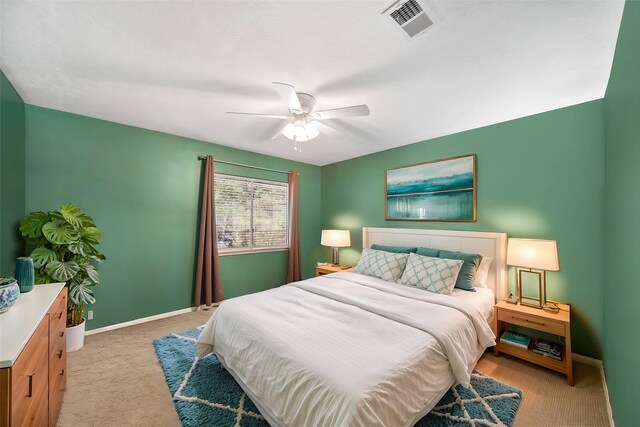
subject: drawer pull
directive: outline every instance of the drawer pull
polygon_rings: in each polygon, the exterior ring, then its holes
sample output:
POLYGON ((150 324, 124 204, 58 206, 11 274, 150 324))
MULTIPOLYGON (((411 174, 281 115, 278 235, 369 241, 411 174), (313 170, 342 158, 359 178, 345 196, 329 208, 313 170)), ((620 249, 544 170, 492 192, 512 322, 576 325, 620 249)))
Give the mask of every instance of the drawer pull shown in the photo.
POLYGON ((29 398, 33 396, 33 377, 35 374, 36 373, 31 373, 33 374, 28 375, 29 380, 28 389, 28 395, 25 397, 29 397, 29 398))
POLYGON ((541 326, 545 326, 545 323, 543 322, 539 322, 524 318, 516 317, 517 316, 512 316, 513 319, 515 319, 526 322, 534 324, 541 326))
POLYGON ((58 313, 57 319, 61 319, 63 314, 62 310, 61 312, 58 313))
POLYGON ((63 350, 61 349, 58 354, 58 357, 61 358, 62 358, 63 352, 63 350))
POLYGON ((60 373, 61 376, 64 375, 65 371, 63 368, 60 373))
POLYGON ((63 337, 64 335, 64 331, 60 332, 60 335, 58 336, 63 337))

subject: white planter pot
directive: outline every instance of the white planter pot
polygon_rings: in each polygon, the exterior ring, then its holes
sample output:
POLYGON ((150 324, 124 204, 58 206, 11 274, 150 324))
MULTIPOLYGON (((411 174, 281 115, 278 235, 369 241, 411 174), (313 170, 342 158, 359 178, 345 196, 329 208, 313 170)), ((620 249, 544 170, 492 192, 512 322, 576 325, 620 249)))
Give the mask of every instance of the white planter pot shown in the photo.
POLYGON ((79 325, 66 328, 66 336, 67 334, 66 343, 66 348, 67 352, 72 352, 78 350, 83 347, 84 343, 85 331, 86 320, 83 318, 81 323, 79 325))

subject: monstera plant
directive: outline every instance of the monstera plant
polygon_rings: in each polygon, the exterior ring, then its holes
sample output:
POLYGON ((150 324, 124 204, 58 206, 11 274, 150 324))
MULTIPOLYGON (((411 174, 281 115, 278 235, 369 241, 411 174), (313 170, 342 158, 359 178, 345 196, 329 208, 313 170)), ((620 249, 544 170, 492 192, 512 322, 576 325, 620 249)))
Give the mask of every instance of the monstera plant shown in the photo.
POLYGON ((99 284, 99 276, 93 262, 106 260, 105 256, 96 249, 101 237, 101 233, 96 227, 92 218, 84 213, 76 206, 70 204, 66 204, 61 206, 59 211, 44 212, 40 211, 30 213, 20 222, 20 231, 27 241, 35 246, 30 255, 34 262, 36 284, 41 284, 55 282, 65 282, 69 290, 68 317, 68 326, 76 326, 83 322, 83 317, 85 305, 94 303, 93 287, 99 284))

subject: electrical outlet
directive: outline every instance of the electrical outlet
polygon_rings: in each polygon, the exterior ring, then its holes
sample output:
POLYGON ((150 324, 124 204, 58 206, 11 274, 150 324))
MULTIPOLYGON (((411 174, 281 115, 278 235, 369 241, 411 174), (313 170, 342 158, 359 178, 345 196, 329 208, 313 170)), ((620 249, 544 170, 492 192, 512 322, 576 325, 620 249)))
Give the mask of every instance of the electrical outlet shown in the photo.
POLYGON ((87 320, 93 320, 93 311, 91 310, 89 310, 87 316, 87 320))

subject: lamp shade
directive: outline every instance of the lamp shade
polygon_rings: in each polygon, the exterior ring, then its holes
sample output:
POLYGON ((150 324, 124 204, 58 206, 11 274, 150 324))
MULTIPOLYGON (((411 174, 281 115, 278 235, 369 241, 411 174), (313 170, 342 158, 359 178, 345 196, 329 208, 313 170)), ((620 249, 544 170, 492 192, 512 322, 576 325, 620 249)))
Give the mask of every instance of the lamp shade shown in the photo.
POLYGON ((559 271, 559 264, 557 250, 557 242, 554 240, 517 239, 516 239, 509 238, 508 241, 507 264, 520 267, 551 271, 559 271))
POLYGON ((350 247, 350 234, 349 230, 322 230, 321 244, 324 246, 337 247, 350 247))

